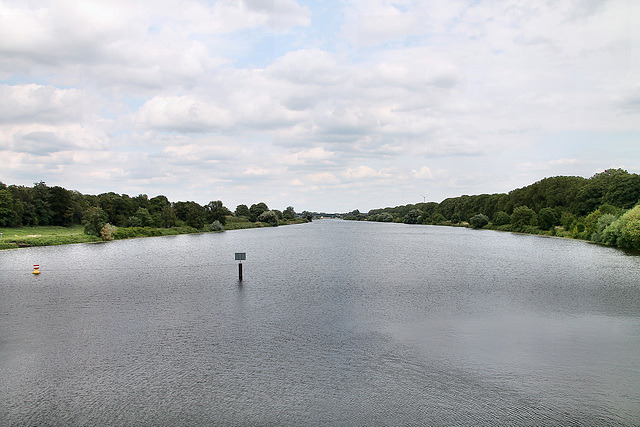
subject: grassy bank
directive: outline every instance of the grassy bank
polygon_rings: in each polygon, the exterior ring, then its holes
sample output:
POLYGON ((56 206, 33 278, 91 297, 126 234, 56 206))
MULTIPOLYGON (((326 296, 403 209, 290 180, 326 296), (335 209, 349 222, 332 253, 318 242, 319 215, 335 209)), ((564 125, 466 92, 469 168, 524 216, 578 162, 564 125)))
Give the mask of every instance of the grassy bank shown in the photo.
MULTIPOLYGON (((33 226, 13 228, 0 228, 2 235, 0 239, 0 250, 34 246, 49 246, 66 244, 98 242, 103 240, 98 237, 84 234, 84 225, 75 225, 70 227, 48 226, 33 226)), ((144 237, 151 237, 209 232, 205 230, 200 230, 186 226, 180 227, 162 228, 140 227, 118 227, 113 235, 114 240, 144 237)), ((253 228, 268 227, 269 225, 258 222, 254 223, 243 217, 228 217, 224 230, 235 230, 253 228)), ((284 221, 280 225, 298 224, 308 222, 302 218, 289 221, 284 221)))
POLYGON ((66 244, 94 242, 102 240, 97 237, 84 234, 84 228, 81 224, 69 227, 51 226, 34 226, 14 228, 0 228, 2 235, 0 239, 0 249, 13 249, 21 247, 38 246, 46 246, 66 244))

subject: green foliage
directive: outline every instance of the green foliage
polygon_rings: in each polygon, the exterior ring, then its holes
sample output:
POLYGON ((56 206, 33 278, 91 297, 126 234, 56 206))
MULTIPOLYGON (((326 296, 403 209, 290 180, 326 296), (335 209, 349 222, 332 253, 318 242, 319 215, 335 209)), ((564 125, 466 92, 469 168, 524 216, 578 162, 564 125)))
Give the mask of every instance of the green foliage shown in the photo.
POLYGON ((478 229, 483 227, 489 223, 489 219, 486 215, 482 214, 476 214, 469 219, 469 224, 474 228, 478 229))
POLYGON ((421 211, 417 209, 413 209, 405 215, 404 219, 404 223, 407 224, 420 224, 421 222, 421 217, 422 213, 421 211))
POLYGON ((220 221, 216 220, 214 222, 210 224, 210 230, 214 232, 219 232, 224 231, 224 227, 220 221))
POLYGON ((184 222, 189 227, 197 229, 203 229, 206 221, 206 215, 205 208, 193 201, 186 202, 176 202, 173 206, 177 219, 184 222))
POLYGON ((5 189, 0 189, 0 226, 9 226, 13 225, 15 221, 15 217, 14 204, 13 196, 9 190, 5 189))
POLYGON ((640 205, 636 205, 635 207, 624 213, 621 217, 610 224, 602 233, 602 241, 605 243, 618 246, 623 248, 640 249, 640 205))
POLYGON ((296 218, 296 213, 293 207, 292 206, 288 206, 283 213, 283 219, 290 220, 296 218))
POLYGON ((248 215, 249 220, 253 222, 257 221, 260 215, 269 209, 265 202, 259 202, 261 203, 251 205, 249 209, 249 217, 248 215))
POLYGON ((235 214, 236 217, 242 217, 240 216, 247 217, 247 219, 250 215, 250 211, 246 204, 241 204, 236 207, 235 214))
POLYGON ((104 226, 108 220, 106 213, 99 207, 91 207, 84 215, 84 232, 89 235, 96 236, 100 237, 100 231, 104 226))
POLYGON ((538 213, 537 217, 538 223, 538 227, 543 230, 548 230, 554 228, 557 223, 558 219, 555 210, 551 208, 547 207, 541 209, 538 213))
POLYGON ((445 218, 442 214, 438 213, 432 215, 432 224, 437 225, 437 224, 441 224, 445 222, 445 218))
POLYGON ((223 226, 226 222, 226 217, 232 214, 223 204, 221 200, 209 202, 205 207, 206 221, 211 223, 217 221, 223 226))
POLYGON ((595 242, 603 242, 603 234, 604 230, 612 224, 616 219, 615 215, 609 214, 604 214, 598 218, 597 223, 596 229, 591 236, 591 240, 595 242))
POLYGON ((260 214, 258 218, 258 222, 266 223, 272 226, 277 226, 279 225, 279 221, 277 213, 272 210, 267 210, 260 214))
POLYGON ((506 212, 502 211, 499 211, 494 214, 493 219, 493 224, 497 226, 501 226, 511 224, 511 218, 506 212))
POLYGON ((515 208, 511 216, 511 222, 512 226, 516 229, 524 229, 525 226, 529 226, 534 218, 535 212, 531 209, 524 205, 515 208))

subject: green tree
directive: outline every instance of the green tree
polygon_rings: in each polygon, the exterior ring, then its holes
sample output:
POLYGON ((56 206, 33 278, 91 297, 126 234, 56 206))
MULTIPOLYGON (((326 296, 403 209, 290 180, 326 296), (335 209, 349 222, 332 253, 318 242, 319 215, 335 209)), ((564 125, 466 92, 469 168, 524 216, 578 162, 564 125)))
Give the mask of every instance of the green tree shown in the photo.
POLYGON ((483 227, 489 223, 489 219, 486 215, 482 214, 476 214, 469 219, 469 224, 474 228, 478 229, 483 227))
POLYGON ((248 218, 249 218, 250 214, 249 208, 245 204, 241 204, 236 207, 235 214, 236 217, 240 217, 242 216, 248 218))
POLYGON ((70 191, 58 186, 54 186, 49 189, 49 205, 52 212, 51 225, 58 225, 67 227, 72 225, 75 211, 75 204, 70 191))
POLYGON ((209 202, 205 207, 206 218, 207 222, 211 223, 215 221, 219 221, 222 225, 226 225, 226 216, 232 214, 223 204, 221 200, 209 202))
POLYGON ((217 220, 214 221, 214 222, 210 224, 210 230, 214 232, 219 232, 224 231, 224 226, 217 220))
POLYGON ((436 225, 439 224, 440 224, 446 221, 445 217, 442 214, 438 213, 434 213, 436 214, 432 215, 432 224, 436 225))
POLYGON ((594 233, 590 237, 592 241, 597 242, 603 242, 603 234, 604 230, 612 224, 616 219, 615 215, 610 214, 606 213, 598 218, 596 229, 594 233))
POLYGON ((535 212, 531 209, 524 205, 514 208, 513 212, 511 216, 511 223, 515 228, 520 229, 526 226, 530 225, 535 216, 535 212))
POLYGON ((551 208, 547 207, 541 209, 538 214, 538 227, 543 230, 547 230, 552 229, 556 225, 558 220, 557 218, 556 211, 551 208))
POLYGON ((35 183, 31 191, 32 197, 32 201, 35 211, 35 225, 51 225, 52 223, 54 214, 49 203, 50 197, 50 189, 43 180, 38 183, 35 183))
POLYGON ((172 205, 164 205, 160 213, 160 226, 164 228, 168 228, 173 227, 177 224, 177 217, 174 210, 172 205))
POLYGON ((421 223, 421 217, 422 213, 421 211, 417 209, 413 209, 406 214, 403 221, 406 224, 417 224, 421 223))
POLYGON ((189 226, 198 229, 203 229, 206 221, 206 216, 204 207, 193 201, 186 202, 178 202, 174 204, 174 208, 177 218, 189 226))
POLYGON ((506 225, 511 223, 511 217, 504 211, 498 211, 494 214, 493 219, 492 223, 496 226, 501 226, 506 225))
POLYGON ((147 208, 139 207, 133 216, 130 216, 128 220, 129 226, 134 227, 149 227, 153 225, 153 219, 147 208))
POLYGON ((613 244, 623 248, 640 249, 640 205, 636 205, 635 207, 627 211, 618 219, 606 228, 602 234, 604 243, 613 244))
POLYGON ((283 218, 289 220, 291 220, 295 218, 296 217, 296 213, 293 207, 292 206, 288 206, 284 211, 283 214, 283 218))
POLYGON ((269 210, 262 212, 257 219, 261 222, 270 224, 272 226, 278 226, 279 222, 277 213, 272 210, 269 210))
POLYGON ((0 226, 9 226, 13 225, 16 221, 16 217, 14 207, 14 200, 11 191, 5 188, 6 189, 0 189, 0 226))
POLYGON ((105 212, 99 207, 91 207, 84 213, 83 220, 85 225, 84 230, 85 234, 92 235, 100 237, 100 232, 106 223, 108 218, 105 212))
POLYGON ((252 223, 253 222, 257 221, 259 216, 264 212, 269 210, 268 206, 263 202, 259 202, 261 203, 251 205, 249 209, 249 219, 252 223))

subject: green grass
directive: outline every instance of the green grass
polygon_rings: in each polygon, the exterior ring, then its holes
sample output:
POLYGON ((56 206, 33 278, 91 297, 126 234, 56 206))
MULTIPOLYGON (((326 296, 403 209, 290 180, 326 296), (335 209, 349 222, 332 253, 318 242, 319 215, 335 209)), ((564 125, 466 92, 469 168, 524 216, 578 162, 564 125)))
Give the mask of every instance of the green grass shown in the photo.
POLYGON ((0 228, 2 235, 0 239, 0 249, 12 249, 21 247, 36 246, 44 246, 102 241, 100 238, 84 234, 84 227, 81 225, 75 225, 70 227, 50 226, 33 226, 13 228, 0 228))
MULTIPOLYGON (((0 250, 34 246, 47 246, 78 243, 100 242, 101 238, 84 234, 84 225, 74 225, 70 227, 50 226, 31 226, 12 228, 0 228, 2 235, 0 239, 0 250)), ((204 231, 184 226, 183 227, 161 228, 137 227, 119 227, 114 234, 114 239, 124 239, 140 237, 147 237, 199 233, 204 231)), ((228 217, 225 226, 225 230, 234 230, 263 227, 269 225, 260 223, 254 223, 243 217, 228 217)), ((308 222, 302 218, 285 222, 280 225, 287 225, 308 222)))

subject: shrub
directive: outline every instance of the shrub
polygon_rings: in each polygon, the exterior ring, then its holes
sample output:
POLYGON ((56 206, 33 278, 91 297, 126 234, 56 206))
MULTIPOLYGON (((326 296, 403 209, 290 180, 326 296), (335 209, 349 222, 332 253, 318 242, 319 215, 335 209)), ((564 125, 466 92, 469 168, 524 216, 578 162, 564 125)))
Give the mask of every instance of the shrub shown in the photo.
POLYGON ((262 212, 258 217, 258 221, 263 223, 267 223, 272 226, 278 226, 279 222, 277 213, 271 210, 269 210, 262 212))
POLYGON ((502 211, 499 211, 494 214, 493 223, 496 226, 500 226, 507 225, 511 223, 511 218, 506 212, 502 211))
POLYGON ((640 249, 640 205, 637 205, 623 214, 620 218, 609 225, 604 231, 602 235, 603 242, 609 244, 616 245, 623 248, 640 249))
POLYGON ((217 220, 215 220, 210 226, 211 231, 218 232, 224 231, 224 226, 217 220))
POLYGON ((515 208, 511 216, 511 221, 512 225, 516 228, 525 228, 523 227, 531 224, 535 216, 535 212, 531 209, 524 205, 515 208))
POLYGON ((555 226, 557 222, 557 218, 555 210, 547 207, 540 210, 538 214, 538 227, 543 230, 547 230, 551 229, 555 226))
POLYGON ((469 219, 469 224, 474 228, 478 229, 483 227, 489 223, 489 219, 486 215, 482 214, 477 214, 475 215, 469 219))
POLYGON ((83 221, 85 226, 84 230, 85 234, 101 237, 100 232, 104 226, 107 222, 107 215, 101 208, 97 207, 91 207, 84 213, 84 217, 83 221))
POLYGON ((104 241, 112 241, 114 238, 114 234, 117 228, 111 224, 109 223, 108 223, 104 225, 100 231, 100 235, 104 241))

